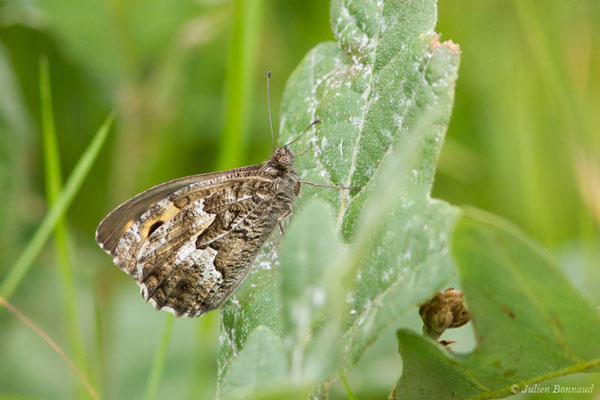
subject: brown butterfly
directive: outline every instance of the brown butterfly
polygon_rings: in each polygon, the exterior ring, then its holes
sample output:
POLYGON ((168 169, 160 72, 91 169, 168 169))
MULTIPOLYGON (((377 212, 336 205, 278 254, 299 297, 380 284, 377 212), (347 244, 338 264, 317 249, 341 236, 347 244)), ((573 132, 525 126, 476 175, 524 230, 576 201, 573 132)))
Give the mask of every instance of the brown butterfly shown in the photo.
MULTIPOLYGON (((302 183, 338 189, 355 189, 359 187, 340 187, 315 183, 300 179, 294 167, 295 156, 289 146, 320 121, 315 121, 293 141, 274 150, 270 158, 261 165, 255 165, 219 172, 189 176, 158 185, 139 194, 119 206, 100 222, 96 232, 96 241, 112 257, 115 264, 133 277, 140 287, 142 296, 157 309, 164 309, 178 316, 197 317, 221 306, 246 277, 261 247, 279 223, 282 232, 281 222, 293 209, 302 183)), ((270 108, 269 104, 269 119, 274 146, 270 108)), ((269 83, 270 71, 267 80, 267 93, 269 83)))

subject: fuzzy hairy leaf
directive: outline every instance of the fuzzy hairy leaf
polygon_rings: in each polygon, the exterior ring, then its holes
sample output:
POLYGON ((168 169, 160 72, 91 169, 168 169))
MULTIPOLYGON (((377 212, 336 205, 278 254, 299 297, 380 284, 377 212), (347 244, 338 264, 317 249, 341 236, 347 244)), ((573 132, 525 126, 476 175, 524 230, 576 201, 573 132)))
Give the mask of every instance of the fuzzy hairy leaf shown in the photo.
POLYGON ((467 356, 450 353, 431 340, 406 330, 398 331, 399 348, 406 368, 395 390, 398 399, 469 399, 502 398, 518 392, 535 383, 571 373, 594 370, 600 368, 600 316, 569 283, 545 251, 534 244, 519 231, 498 218, 471 209, 459 222, 453 237, 452 251, 456 261, 469 309, 472 314, 478 345, 473 353, 467 356))
POLYGON ((291 136, 310 120, 319 119, 323 121, 315 135, 306 138, 304 142, 312 142, 313 157, 299 158, 298 165, 308 180, 343 185, 361 185, 360 193, 328 191, 313 187, 305 191, 307 197, 317 196, 326 200, 337 210, 337 223, 345 237, 354 243, 356 279, 349 300, 344 342, 348 363, 355 362, 380 331, 408 308, 421 301, 446 280, 452 272, 447 239, 456 211, 447 204, 429 199, 436 161, 450 115, 459 56, 456 45, 440 44, 433 30, 436 18, 436 1, 333 1, 331 8, 332 29, 339 44, 325 43, 312 50, 291 77, 286 88, 283 107, 283 131, 291 136))
MULTIPOLYGON (((322 183, 347 186, 360 186, 359 190, 343 191, 303 186, 300 203, 314 197, 326 202, 335 213, 335 224, 350 247, 345 257, 315 267, 336 278, 340 285, 326 287, 326 298, 336 297, 338 303, 332 304, 333 320, 339 320, 336 331, 318 326, 310 330, 309 340, 337 341, 339 349, 329 350, 341 357, 336 368, 324 368, 320 380, 328 379, 341 368, 350 367, 385 328, 404 312, 440 288, 452 273, 448 237, 458 213, 455 208, 429 197, 437 158, 450 115, 459 58, 458 47, 450 43, 440 43, 433 29, 436 21, 436 1, 372 0, 366 1, 334 0, 331 4, 331 25, 337 43, 321 43, 310 51, 289 79, 285 90, 281 115, 282 143, 289 141, 313 121, 319 119, 323 123, 292 146, 298 152, 311 143, 308 153, 297 158, 297 167, 304 179, 322 183)), ((255 265, 255 270, 223 310, 223 337, 219 360, 221 378, 253 329, 260 325, 268 326, 287 343, 299 343, 291 336, 289 314, 292 298, 278 287, 279 282, 296 282, 294 289, 302 293, 301 285, 312 283, 293 277, 296 272, 282 255, 280 268, 273 250, 265 252, 255 265)), ((303 234, 318 237, 324 247, 337 243, 325 230, 306 229, 303 234)), ((294 217, 293 223, 308 226, 319 218, 306 213, 294 217)), ((284 248, 293 248, 302 238, 290 235, 285 238, 284 248)))
POLYGON ((252 392, 255 387, 272 387, 283 386, 286 376, 287 361, 280 338, 275 335, 272 331, 265 327, 259 327, 252 332, 244 348, 233 363, 222 386, 220 395, 225 398, 246 398, 252 392))
MULTIPOLYGON (((331 278, 332 266, 341 256, 343 249, 334 226, 334 221, 330 208, 321 202, 311 202, 302 206, 286 233, 286 239, 281 248, 281 282, 271 282, 272 286, 281 291, 278 298, 281 302, 281 313, 276 316, 281 322, 280 332, 276 333, 263 326, 258 326, 249 333, 249 338, 239 350, 233 344, 230 348, 237 352, 229 358, 231 365, 222 365, 227 367, 226 374, 221 374, 223 392, 242 393, 246 396, 252 393, 260 393, 282 387, 287 378, 300 388, 305 388, 325 375, 327 368, 332 368, 336 360, 334 351, 336 338, 334 329, 338 324, 329 314, 331 300, 337 286, 331 278), (244 363, 256 363, 253 369, 259 377, 250 382, 240 366, 244 363), (274 349, 263 349, 268 341, 274 349), (317 340, 306 340, 312 336, 317 336, 317 340), (258 337, 264 344, 255 344, 258 337), (266 368, 267 372, 257 372, 262 368, 266 368), (315 335, 315 329, 320 333, 315 335)), ((236 330, 230 330, 223 340, 236 339, 236 330)), ((247 311, 254 311, 238 304, 240 315, 244 316, 247 311)), ((244 325, 239 329, 248 329, 244 325)), ((269 304, 268 298, 264 303, 269 304)))
POLYGON ((283 334, 285 346, 290 355, 289 373, 291 378, 298 381, 311 382, 318 381, 335 367, 337 355, 335 350, 338 339, 336 329, 339 324, 339 307, 335 301, 339 294, 339 273, 341 269, 336 263, 344 257, 344 249, 335 229, 333 216, 329 207, 321 202, 310 201, 303 206, 290 226, 280 252, 281 268, 281 289, 283 304, 284 329, 283 334))

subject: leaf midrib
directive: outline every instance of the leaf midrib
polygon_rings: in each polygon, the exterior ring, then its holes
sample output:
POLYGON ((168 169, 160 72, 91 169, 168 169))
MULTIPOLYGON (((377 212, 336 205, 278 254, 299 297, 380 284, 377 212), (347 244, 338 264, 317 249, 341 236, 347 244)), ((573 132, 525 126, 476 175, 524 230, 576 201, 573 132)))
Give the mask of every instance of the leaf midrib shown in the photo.
POLYGON ((515 264, 513 258, 508 256, 505 252, 501 252, 488 238, 488 249, 492 249, 498 258, 503 260, 505 265, 525 295, 547 322, 556 341, 564 351, 564 353, 568 358, 577 363, 584 362, 584 360, 577 356, 567 344, 563 336, 553 321, 550 311, 541 304, 526 284, 527 280, 523 278, 515 264))
MULTIPOLYGON (((367 99, 367 103, 364 108, 361 118, 361 122, 353 151, 352 159, 345 185, 346 186, 351 186, 351 180, 355 170, 358 156, 359 146, 365 124, 367 114, 372 104, 372 98, 371 94, 373 85, 373 80, 375 71, 374 64, 376 59, 378 47, 381 41, 380 38, 383 14, 384 7, 381 7, 379 12, 376 39, 373 51, 373 63, 371 66, 370 76, 366 91, 368 92, 367 99)), ((337 225, 338 229, 341 229, 344 214, 348 207, 349 201, 349 193, 347 193, 341 197, 337 219, 337 225)), ((352 15, 345 5, 346 4, 341 5, 345 8, 349 15, 352 15)), ((366 36, 367 34, 363 31, 366 36)))

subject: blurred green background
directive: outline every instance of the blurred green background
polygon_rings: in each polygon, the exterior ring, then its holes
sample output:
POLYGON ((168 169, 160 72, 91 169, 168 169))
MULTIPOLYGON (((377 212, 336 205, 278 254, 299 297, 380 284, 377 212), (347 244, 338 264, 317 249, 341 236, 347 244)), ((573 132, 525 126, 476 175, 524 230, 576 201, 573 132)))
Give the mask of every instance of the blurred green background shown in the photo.
MULTIPOLYGON (((73 269, 79 332, 67 322, 65 297, 54 247, 47 245, 11 302, 52 336, 88 373, 103 398, 141 399, 166 316, 141 301, 136 285, 97 246, 92 235, 100 219, 118 203, 155 184, 181 176, 261 162, 270 155, 271 141, 268 131, 265 72, 272 69, 271 98, 273 109, 278 110, 286 78, 311 47, 331 38, 327 0, 78 0, 0 0, 0 279, 4 277, 36 229, 46 210, 40 121, 39 64, 41 56, 48 57, 63 178, 67 176, 110 110, 117 110, 116 126, 68 213, 69 251, 73 269)), ((457 205, 470 204, 509 218, 550 250, 571 280, 597 305, 600 300, 600 62, 600 2, 596 0, 487 0, 440 1, 438 32, 462 46, 462 56, 454 110, 439 165, 433 196, 457 205)), ((46 343, 6 311, 0 311, 0 398, 74 398, 83 396, 74 374, 46 343)), ((213 399, 216 386, 220 315, 215 312, 196 320, 176 320, 158 396, 172 398, 213 399)), ((392 331, 372 348, 347 380, 358 398, 385 398, 402 369, 392 331)), ((335 383, 331 398, 345 398, 343 387, 335 383)))

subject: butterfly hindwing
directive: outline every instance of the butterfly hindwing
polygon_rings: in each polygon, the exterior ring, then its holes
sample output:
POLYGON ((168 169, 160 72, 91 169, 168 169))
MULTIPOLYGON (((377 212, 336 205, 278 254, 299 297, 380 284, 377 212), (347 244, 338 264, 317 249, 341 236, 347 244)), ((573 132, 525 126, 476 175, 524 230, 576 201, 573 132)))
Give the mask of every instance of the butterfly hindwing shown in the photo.
MULTIPOLYGON (((151 234, 139 252, 136 265, 139 272, 136 278, 142 289, 143 296, 158 308, 168 308, 173 310, 176 315, 194 315, 212 310, 218 304, 215 292, 221 293, 230 282, 227 277, 232 269, 231 265, 220 262, 223 253, 222 244, 235 240, 236 233, 244 221, 262 201, 251 193, 245 185, 258 179, 249 178, 244 181, 227 182, 220 187, 211 188, 211 192, 185 207, 175 217, 164 224, 151 234), (218 211, 209 206, 214 202, 221 204, 218 211), (236 193, 236 199, 231 198, 232 193, 236 193)), ((242 259, 236 259, 236 263, 240 268, 249 269, 251 261, 244 263, 242 259)))

